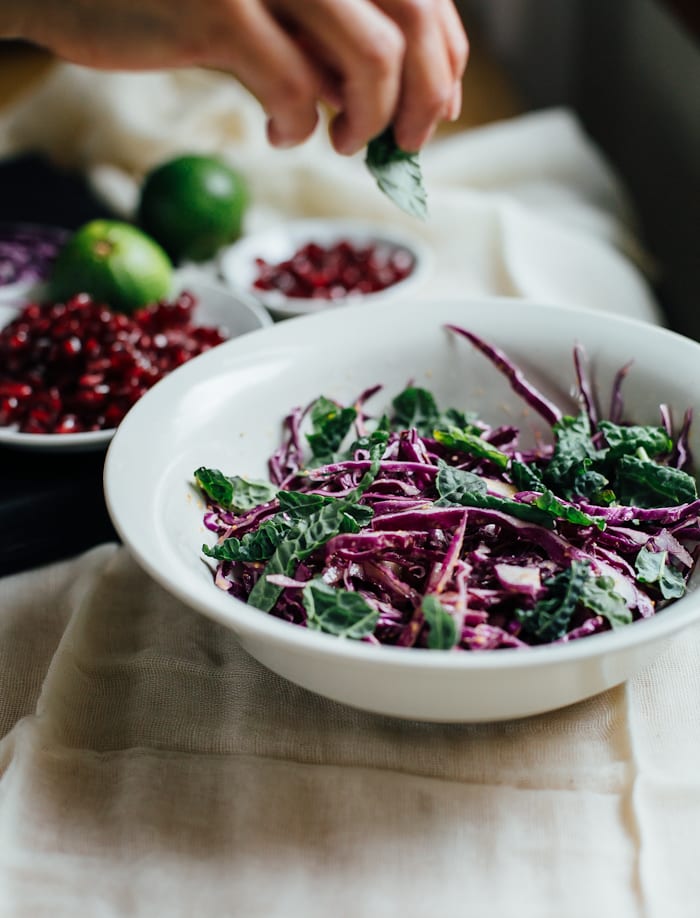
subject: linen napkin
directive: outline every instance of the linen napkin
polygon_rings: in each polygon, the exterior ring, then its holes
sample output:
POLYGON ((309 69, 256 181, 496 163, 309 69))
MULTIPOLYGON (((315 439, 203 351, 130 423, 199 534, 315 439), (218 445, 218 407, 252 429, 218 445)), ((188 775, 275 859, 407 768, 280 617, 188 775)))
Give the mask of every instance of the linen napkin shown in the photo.
MULTIPOLYGON (((72 560, 0 580, 0 864, 0 916, 267 916, 284 918, 453 916, 543 918, 695 918, 700 891, 695 855, 700 840, 700 628, 691 629, 673 641, 652 665, 625 685, 567 709, 519 721, 477 725, 433 725, 366 714, 313 695, 271 673, 243 652, 233 633, 180 604, 149 579, 121 546, 102 545, 72 560)), ((381 198, 359 159, 343 160, 331 153, 322 130, 300 149, 281 153, 265 147, 262 114, 238 86, 209 74, 100 75, 60 66, 0 121, 0 150, 37 148, 87 171, 107 199, 131 213, 139 178, 151 164, 182 149, 218 150, 249 175, 255 203, 248 228, 301 215, 351 215, 403 226, 428 240, 436 256, 423 297, 490 292, 586 306, 660 322, 628 203, 617 179, 568 110, 539 112, 436 141, 422 154, 432 219, 418 227, 381 198)))

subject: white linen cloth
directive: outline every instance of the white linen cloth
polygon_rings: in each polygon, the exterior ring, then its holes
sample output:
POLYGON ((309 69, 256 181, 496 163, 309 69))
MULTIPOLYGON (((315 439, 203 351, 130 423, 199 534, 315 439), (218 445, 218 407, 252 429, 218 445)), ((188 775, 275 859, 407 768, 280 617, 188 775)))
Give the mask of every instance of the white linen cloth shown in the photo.
MULTIPOLYGON (((700 900, 700 874, 695 863, 700 837, 700 628, 683 633, 653 664, 625 685, 565 710, 505 724, 432 725, 374 716, 314 696, 267 671, 242 650, 231 632, 183 606, 142 573, 123 547, 102 545, 72 560, 0 580, 0 843, 0 916, 270 916, 276 918, 467 916, 471 918, 695 918, 700 900)), ((332 155, 321 131, 301 149, 281 153, 267 149, 258 108, 234 83, 208 74, 117 76, 61 67, 0 121, 0 152, 35 147, 89 171, 98 188, 129 212, 137 179, 149 165, 180 149, 214 149, 230 157, 251 180, 255 204, 248 227, 293 215, 345 214, 395 223, 420 234, 435 248, 435 271, 424 296, 493 292, 598 308, 659 321, 622 190, 569 111, 541 112, 432 143, 423 156, 432 219, 419 227, 382 199, 359 161, 332 155)))

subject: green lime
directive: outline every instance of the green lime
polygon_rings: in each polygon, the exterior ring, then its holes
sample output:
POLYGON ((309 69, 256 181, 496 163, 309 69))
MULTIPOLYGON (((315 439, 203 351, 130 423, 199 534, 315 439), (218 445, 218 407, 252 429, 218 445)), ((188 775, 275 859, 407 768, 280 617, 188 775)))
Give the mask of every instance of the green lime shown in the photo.
POLYGON ((138 222, 144 230, 159 242, 176 262, 184 260, 204 261, 212 258, 222 246, 234 241, 241 235, 242 223, 248 204, 249 196, 246 181, 239 173, 217 158, 200 155, 182 155, 155 167, 145 178, 142 186, 138 211, 138 222))
POLYGON ((76 231, 61 250, 55 262, 48 286, 49 296, 55 300, 64 300, 84 291, 117 311, 130 312, 149 303, 155 302, 169 295, 172 282, 172 265, 167 255, 158 244, 139 229, 127 223, 97 218, 76 231))

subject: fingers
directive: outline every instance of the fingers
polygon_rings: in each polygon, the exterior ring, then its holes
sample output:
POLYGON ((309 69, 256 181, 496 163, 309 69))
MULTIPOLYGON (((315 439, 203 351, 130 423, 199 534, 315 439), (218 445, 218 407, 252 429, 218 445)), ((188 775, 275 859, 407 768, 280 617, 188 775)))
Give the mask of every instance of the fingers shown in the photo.
POLYGON ((454 5, 452 0, 442 0, 441 7, 441 20, 444 37, 447 47, 454 81, 452 93, 446 114, 447 120, 454 121, 459 117, 462 105, 462 82, 469 57, 469 43, 460 17, 454 5))
POLYGON ((399 26, 370 0, 307 0, 302 4, 295 0, 289 0, 287 12, 292 15, 300 28, 321 51, 327 69, 332 67, 340 111, 331 124, 331 139, 337 151, 348 155, 358 151, 390 122, 399 100, 405 48, 405 41, 399 26))
POLYGON ((312 132, 317 122, 317 100, 329 101, 337 112, 330 125, 331 141, 338 152, 349 155, 357 152, 392 122, 399 146, 412 152, 424 145, 442 119, 456 119, 461 107, 461 82, 469 50, 461 20, 451 0, 303 0, 222 0, 230 20, 219 37, 219 65, 233 72, 259 100, 269 115, 268 134, 273 145, 290 146, 304 141, 312 132))
POLYGON ((442 119, 454 120, 459 114, 461 107, 461 82, 466 64, 468 47, 461 21, 451 0, 375 0, 397 22, 406 38, 406 52, 403 69, 401 94, 393 122, 397 143, 405 150, 418 150, 430 137, 442 119))
POLYGON ((317 100, 323 96, 324 74, 285 29, 261 3, 235 1, 227 6, 228 18, 222 18, 215 51, 210 51, 209 64, 230 71, 258 99, 268 116, 267 132, 270 143, 275 146, 286 147, 301 143, 311 135, 318 121, 317 100))

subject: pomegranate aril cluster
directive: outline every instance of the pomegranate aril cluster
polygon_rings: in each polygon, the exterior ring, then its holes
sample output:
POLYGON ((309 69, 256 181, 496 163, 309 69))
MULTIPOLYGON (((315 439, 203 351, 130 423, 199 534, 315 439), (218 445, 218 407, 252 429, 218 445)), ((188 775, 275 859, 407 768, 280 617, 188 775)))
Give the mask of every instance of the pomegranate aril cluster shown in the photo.
POLYGON ((290 298, 338 299, 346 296, 378 292, 404 279, 414 269, 414 259, 411 253, 404 248, 382 244, 372 244, 356 246, 345 239, 327 247, 311 242, 298 249, 292 257, 273 265, 261 258, 256 259, 257 276, 254 282, 254 288, 267 291, 277 291, 290 298))
POLYGON ((54 433, 63 434, 115 428, 133 404, 161 378, 186 361, 226 339, 218 328, 194 325, 192 318, 197 300, 185 291, 172 302, 160 302, 129 315, 114 312, 85 294, 77 295, 65 303, 29 304, 0 333, 0 426, 16 425, 23 433, 54 433))

